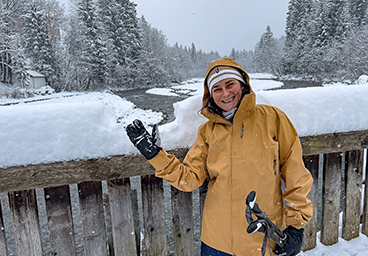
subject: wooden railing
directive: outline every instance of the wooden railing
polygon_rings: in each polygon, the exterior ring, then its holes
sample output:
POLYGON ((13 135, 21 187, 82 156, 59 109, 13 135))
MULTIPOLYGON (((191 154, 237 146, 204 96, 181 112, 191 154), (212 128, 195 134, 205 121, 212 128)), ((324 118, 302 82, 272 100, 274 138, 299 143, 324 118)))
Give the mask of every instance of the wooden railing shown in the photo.
MULTIPOLYGON (((81 255, 92 256, 115 255, 119 256, 138 255, 198 255, 198 243, 199 237, 195 235, 193 212, 201 212, 206 190, 206 184, 196 191, 199 198, 200 206, 193 209, 192 193, 185 193, 171 187, 171 200, 172 216, 165 219, 165 201, 163 180, 154 177, 154 170, 142 156, 115 156, 107 158, 13 167, 0 170, 0 192, 8 195, 6 199, 9 205, 10 217, 3 214, 5 206, 1 207, 0 255, 9 255, 12 246, 18 256, 27 255, 81 255), (80 248, 76 241, 75 222, 70 190, 71 186, 78 186, 79 207, 78 212, 82 229, 82 246, 84 250, 78 254, 76 248, 80 248), (47 215, 49 250, 45 250, 43 245, 45 238, 41 236, 40 215, 47 215), (43 189, 44 196, 45 212, 39 211, 35 190, 43 189), (141 187, 140 198, 136 190, 131 189, 130 178, 140 176, 141 187), (11 233, 4 227, 4 222, 11 222, 13 229, 11 233), (106 184, 107 191, 103 192, 102 184, 106 184), (168 249, 173 242, 173 253, 168 249), (11 239, 16 242, 12 245, 8 243, 11 239), (173 222, 168 226, 167 219, 173 222), (166 234, 173 233, 171 238, 166 234), (172 226, 172 231, 167 228, 172 226)), ((316 236, 320 222, 320 241, 327 246, 338 242, 339 228, 339 213, 343 210, 342 238, 348 240, 359 236, 359 227, 362 223, 362 232, 368 236, 368 190, 365 186, 364 212, 361 219, 361 194, 363 175, 364 149, 368 148, 368 130, 362 131, 306 137, 301 138, 305 164, 314 178, 314 184, 309 196, 314 205, 314 216, 305 229, 303 250, 310 250, 316 246, 316 236), (319 206, 318 198, 322 198, 319 206)), ((184 149, 169 152, 182 159, 188 150, 184 149)))

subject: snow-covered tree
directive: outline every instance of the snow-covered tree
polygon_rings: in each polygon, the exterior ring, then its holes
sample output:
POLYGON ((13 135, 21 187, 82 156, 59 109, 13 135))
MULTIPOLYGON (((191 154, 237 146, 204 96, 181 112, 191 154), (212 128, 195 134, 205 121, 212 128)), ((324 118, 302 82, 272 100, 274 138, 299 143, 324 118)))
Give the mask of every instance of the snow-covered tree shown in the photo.
POLYGON ((138 25, 138 19, 136 16, 136 5, 132 2, 128 0, 97 0, 97 13, 96 17, 98 26, 101 31, 100 35, 106 45, 106 53, 108 57, 106 59, 107 73, 108 83, 116 86, 132 84, 135 80, 138 74, 138 69, 137 62, 141 53, 141 42, 140 33, 138 25))
POLYGON ((350 13, 348 8, 348 4, 346 0, 324 0, 323 3, 324 3, 322 11, 322 21, 323 25, 322 38, 322 45, 328 45, 334 40, 341 42, 343 42, 347 36, 350 26, 350 13))
POLYGON ((299 61, 302 56, 309 51, 305 51, 306 46, 311 43, 310 40, 310 24, 314 17, 313 9, 312 7, 313 1, 305 0, 291 0, 289 3, 287 16, 286 21, 286 27, 285 50, 285 54, 283 57, 283 69, 286 74, 293 74, 300 73, 301 66, 299 61))
POLYGON ((279 51, 283 48, 278 47, 277 40, 273 36, 270 26, 267 26, 266 31, 261 37, 255 48, 254 57, 255 62, 258 71, 263 72, 271 73, 281 75, 282 72, 280 63, 281 61, 282 51, 279 51))
POLYGON ((52 86, 54 86, 59 74, 56 55, 53 46, 53 41, 54 39, 49 31, 49 25, 48 18, 45 13, 43 6, 36 3, 31 3, 29 8, 25 16, 23 24, 25 45, 27 57, 30 59, 30 67, 35 70, 45 75, 49 84, 52 86))
POLYGON ((142 51, 140 56, 139 65, 140 63, 139 81, 141 81, 142 85, 164 85, 170 82, 170 78, 168 64, 170 63, 168 51, 168 47, 167 40, 161 31, 160 31, 150 26, 143 15, 140 19, 139 24, 142 34, 142 51))
POLYGON ((85 74, 85 86, 86 90, 93 89, 97 89, 103 87, 106 80, 107 73, 106 56, 107 51, 102 36, 103 29, 98 26, 96 7, 93 0, 78 0, 78 15, 80 23, 79 30, 80 39, 83 43, 80 53, 80 61, 79 65, 83 67, 85 74))
POLYGON ((360 77, 361 75, 368 74, 368 28, 367 24, 363 30, 363 28, 358 31, 354 31, 351 35, 346 41, 342 57, 345 57, 345 65, 347 77, 354 80, 360 77))
POLYGON ((63 36, 64 50, 65 55, 62 62, 63 66, 62 68, 63 72, 63 79, 65 82, 61 90, 74 91, 79 91, 85 89, 84 79, 85 75, 85 71, 81 62, 80 54, 83 48, 83 41, 79 38, 82 38, 79 19, 77 14, 77 10, 76 6, 72 6, 70 15, 69 14, 64 37, 63 36))
POLYGON ((193 62, 196 62, 197 60, 197 51, 194 43, 192 43, 192 44, 189 51, 190 51, 190 55, 193 62))
POLYGON ((367 23, 367 13, 368 1, 366 0, 350 0, 350 14, 353 24, 353 25, 355 28, 359 28, 364 27, 367 23))
POLYGON ((15 83, 19 83, 25 72, 26 66, 24 52, 24 50, 20 36, 21 24, 19 21, 24 13, 26 5, 26 0, 0 0, 0 82, 6 83, 11 85, 15 83))

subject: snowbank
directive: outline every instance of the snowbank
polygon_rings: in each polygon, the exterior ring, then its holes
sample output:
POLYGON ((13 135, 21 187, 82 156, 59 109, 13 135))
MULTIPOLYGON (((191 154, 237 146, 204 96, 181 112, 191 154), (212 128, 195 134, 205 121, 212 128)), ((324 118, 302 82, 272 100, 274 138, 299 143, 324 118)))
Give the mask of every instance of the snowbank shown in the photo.
POLYGON ((55 94, 47 100, 28 103, 20 102, 19 104, 0 107, 0 168, 21 165, 67 161, 75 159, 82 159, 104 157, 120 154, 130 154, 136 152, 127 137, 123 128, 126 124, 131 122, 136 118, 140 118, 146 123, 153 124, 162 121, 162 114, 151 111, 145 111, 135 108, 134 104, 109 93, 90 93, 86 94, 78 94, 73 96, 57 98, 55 94))
POLYGON ((368 116, 365 112, 368 108, 368 100, 366 96, 368 92, 368 84, 363 85, 336 86, 330 87, 315 87, 286 90, 272 91, 264 91, 256 93, 257 97, 257 103, 262 104, 267 104, 275 106, 279 108, 285 112, 293 123, 300 136, 304 136, 322 134, 328 133, 364 130, 368 129, 368 116))

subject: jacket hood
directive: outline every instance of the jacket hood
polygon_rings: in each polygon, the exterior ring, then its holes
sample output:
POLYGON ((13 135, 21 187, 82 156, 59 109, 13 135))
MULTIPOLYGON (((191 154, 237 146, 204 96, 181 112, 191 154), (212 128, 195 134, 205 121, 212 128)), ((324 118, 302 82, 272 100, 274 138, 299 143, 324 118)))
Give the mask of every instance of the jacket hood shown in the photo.
POLYGON ((242 68, 240 64, 239 64, 235 61, 229 58, 222 58, 212 62, 209 66, 207 70, 204 82, 204 86, 203 105, 203 109, 202 114, 204 114, 207 118, 208 116, 209 112, 206 108, 210 99, 210 92, 208 88, 207 83, 209 75, 214 68, 221 66, 228 66, 236 69, 239 71, 243 78, 249 88, 249 90, 250 94, 254 95, 254 94, 249 82, 249 76, 246 71, 242 68))

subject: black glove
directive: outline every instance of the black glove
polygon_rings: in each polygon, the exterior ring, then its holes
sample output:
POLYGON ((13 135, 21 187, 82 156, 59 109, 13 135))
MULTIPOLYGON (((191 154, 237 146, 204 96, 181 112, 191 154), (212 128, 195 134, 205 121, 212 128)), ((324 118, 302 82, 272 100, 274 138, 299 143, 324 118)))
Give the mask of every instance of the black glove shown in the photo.
POLYGON ((158 132, 157 125, 155 125, 151 136, 145 128, 143 124, 140 120, 136 119, 137 120, 134 120, 132 124, 130 124, 126 127, 126 131, 128 136, 134 145, 141 153, 147 160, 149 160, 153 158, 158 154, 161 149, 157 144, 158 136, 158 132))
POLYGON ((287 236, 284 247, 281 248, 279 245, 276 245, 274 252, 276 254, 280 256, 293 256, 297 255, 300 251, 302 245, 304 229, 303 228, 299 229, 297 229, 292 226, 288 226, 284 231, 284 232, 287 236))

